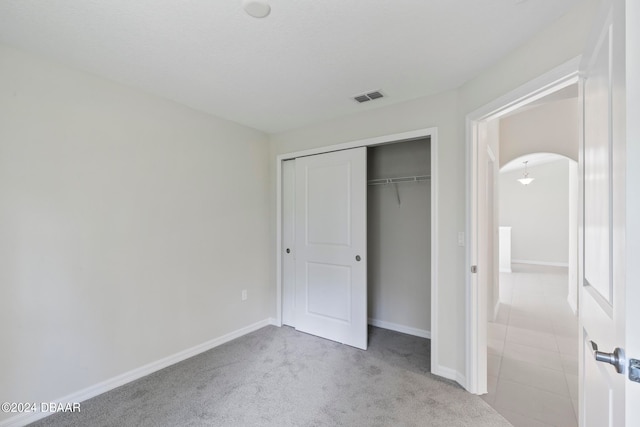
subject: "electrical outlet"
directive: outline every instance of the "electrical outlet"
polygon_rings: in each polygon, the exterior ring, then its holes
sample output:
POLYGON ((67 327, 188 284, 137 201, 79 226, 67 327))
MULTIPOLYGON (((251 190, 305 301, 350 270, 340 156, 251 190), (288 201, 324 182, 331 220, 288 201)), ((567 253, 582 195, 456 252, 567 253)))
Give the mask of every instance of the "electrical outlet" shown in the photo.
POLYGON ((241 297, 242 301, 243 301, 247 300, 248 296, 247 294, 247 290, 242 290, 241 297))

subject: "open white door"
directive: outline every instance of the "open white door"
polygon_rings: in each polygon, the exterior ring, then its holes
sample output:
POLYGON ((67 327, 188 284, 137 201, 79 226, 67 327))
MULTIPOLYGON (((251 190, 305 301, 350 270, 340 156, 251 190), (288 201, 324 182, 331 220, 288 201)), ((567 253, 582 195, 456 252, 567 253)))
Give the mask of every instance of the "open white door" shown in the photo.
MULTIPOLYGON (((640 27, 636 24, 640 21, 640 3, 636 0, 627 0, 625 12, 626 18, 626 86, 627 130, 626 137, 629 142, 626 147, 627 181, 626 210, 626 246, 628 262, 626 268, 627 279, 625 292, 626 296, 627 308, 625 313, 626 321, 626 339, 625 343, 629 364, 637 364, 640 359, 640 334, 638 330, 640 323, 640 311, 637 306, 640 299, 640 240, 640 192, 636 186, 640 181, 640 125, 640 80, 640 27)), ((626 384, 626 426, 640 426, 640 383, 628 380, 626 384)), ((627 375, 633 376, 638 373, 630 370, 627 375)))
POLYGON ((296 158, 296 185, 295 195, 296 211, 295 250, 296 292, 295 327, 301 331, 363 349, 367 349, 366 222, 366 147, 296 158))
POLYGON ((625 237, 626 232, 625 205, 626 176, 625 159, 626 144, 625 131, 625 29, 623 0, 610 0, 601 11, 582 64, 581 104, 583 108, 583 137, 581 143, 581 191, 583 211, 581 240, 580 297, 579 309, 580 327, 580 425, 586 427, 625 427, 625 383, 627 367, 623 352, 625 344, 625 284, 626 260, 625 237))

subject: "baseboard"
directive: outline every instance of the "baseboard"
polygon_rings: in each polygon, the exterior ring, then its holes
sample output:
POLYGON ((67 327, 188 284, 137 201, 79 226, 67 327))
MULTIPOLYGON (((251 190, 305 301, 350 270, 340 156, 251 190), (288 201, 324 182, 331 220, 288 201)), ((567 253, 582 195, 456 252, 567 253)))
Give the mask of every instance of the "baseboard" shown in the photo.
POLYGON ((568 267, 568 263, 556 262, 534 261, 536 260, 519 260, 513 259, 511 264, 525 264, 536 265, 549 266, 564 267, 568 267))
POLYGON ((377 327, 403 333, 410 335, 416 336, 429 339, 431 338, 431 332, 427 330, 397 324, 376 319, 370 318, 368 320, 368 324, 377 327))
MULTIPOLYGON (((89 399, 160 370, 233 340, 269 325, 277 325, 276 318, 268 318, 219 337, 174 354, 130 371, 66 396, 58 399, 48 400, 48 402, 64 403, 71 402, 81 402, 89 399)), ((0 427, 20 427, 46 417, 53 414, 49 413, 32 412, 34 413, 25 413, 12 417, 0 422, 0 427)))
POLYGON ((467 390, 466 377, 459 372, 453 369, 439 365, 441 366, 432 367, 432 374, 451 380, 456 382, 467 390))

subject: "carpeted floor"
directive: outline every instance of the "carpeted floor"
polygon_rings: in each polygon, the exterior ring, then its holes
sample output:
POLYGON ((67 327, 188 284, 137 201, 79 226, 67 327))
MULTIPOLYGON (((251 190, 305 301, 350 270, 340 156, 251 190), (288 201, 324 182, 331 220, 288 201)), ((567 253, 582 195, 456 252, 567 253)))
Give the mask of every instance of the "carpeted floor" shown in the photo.
POLYGON ((59 413, 36 422, 33 426, 352 426, 511 426, 506 420, 480 398, 466 392, 455 383, 432 376, 429 372, 429 340, 377 328, 370 328, 369 349, 364 351, 298 332, 291 328, 269 326, 177 364, 84 402, 79 413, 59 413))

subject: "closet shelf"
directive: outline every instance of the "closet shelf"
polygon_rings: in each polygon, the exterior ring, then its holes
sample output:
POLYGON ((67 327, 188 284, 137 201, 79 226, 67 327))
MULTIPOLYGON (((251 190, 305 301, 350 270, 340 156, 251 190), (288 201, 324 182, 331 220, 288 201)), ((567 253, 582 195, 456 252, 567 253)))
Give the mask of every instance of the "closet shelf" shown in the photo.
POLYGON ((375 185, 394 184, 412 182, 417 182, 426 181, 430 179, 430 175, 420 175, 418 176, 412 176, 391 178, 373 179, 367 181, 368 185, 375 185))

